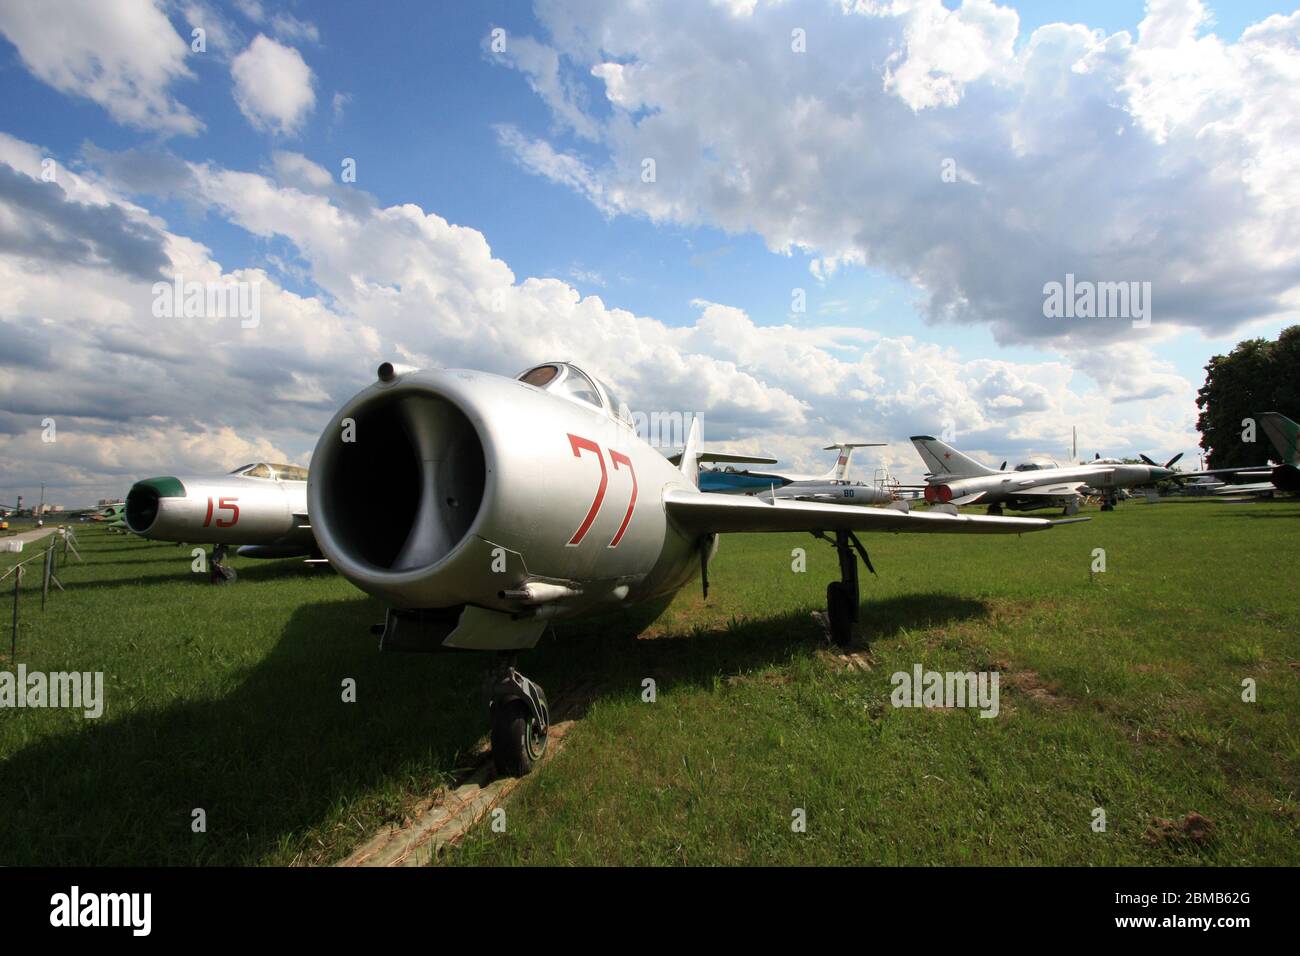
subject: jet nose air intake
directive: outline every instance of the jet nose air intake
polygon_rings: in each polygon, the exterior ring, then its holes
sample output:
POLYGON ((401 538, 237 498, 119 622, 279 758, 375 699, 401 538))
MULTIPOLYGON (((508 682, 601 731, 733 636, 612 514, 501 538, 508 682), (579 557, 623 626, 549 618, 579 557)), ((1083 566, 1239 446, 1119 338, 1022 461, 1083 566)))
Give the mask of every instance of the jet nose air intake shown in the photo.
POLYGON ((128 494, 126 502, 126 522, 131 531, 140 534, 148 533, 157 519, 161 499, 165 497, 185 497, 186 491, 181 481, 174 477, 167 476, 146 479, 135 483, 128 494))

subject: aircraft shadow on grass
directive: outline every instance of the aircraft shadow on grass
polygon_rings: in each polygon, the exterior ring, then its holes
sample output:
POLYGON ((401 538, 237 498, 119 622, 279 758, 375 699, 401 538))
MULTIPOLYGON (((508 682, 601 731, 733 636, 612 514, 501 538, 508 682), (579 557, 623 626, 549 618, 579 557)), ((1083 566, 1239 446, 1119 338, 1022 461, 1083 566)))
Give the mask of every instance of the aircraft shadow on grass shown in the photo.
MULTIPOLYGON (((392 792, 428 792, 469 768, 486 729, 486 703, 481 691, 490 657, 482 654, 380 654, 366 629, 381 613, 376 601, 359 599, 304 605, 295 612, 272 650, 226 696, 203 702, 187 701, 86 724, 83 731, 40 739, 0 765, 0 865, 164 865, 257 863, 281 849, 314 851, 304 832, 323 825, 334 809, 363 798, 390 781, 392 792), (356 703, 342 702, 342 685, 347 677, 356 681, 356 703), (206 813, 207 833, 192 832, 193 810, 206 813)), ((569 711, 557 717, 579 716, 592 700, 640 694, 642 679, 653 676, 663 688, 688 685, 712 688, 717 675, 741 673, 815 652, 825 639, 806 608, 789 614, 655 639, 637 639, 657 610, 651 607, 555 630, 524 658, 526 671, 569 711)), ((864 632, 874 640, 887 639, 901 629, 984 615, 982 602, 925 593, 864 604, 864 632)), ((336 840, 344 853, 367 834, 352 831, 336 840)), ((396 798, 384 810, 397 820, 404 810, 396 798)), ((112 675, 106 675, 106 697, 113 706, 112 675)))
POLYGON ((1220 511, 1213 512, 1215 517, 1245 518, 1252 519, 1295 519, 1300 518, 1300 509, 1294 510, 1250 511, 1242 510, 1220 511))
MULTIPOLYGON (((144 584, 173 584, 179 581, 190 581, 196 588, 223 587, 227 585, 213 585, 207 574, 193 571, 191 549, 165 542, 150 543, 145 548, 133 548, 134 551, 155 550, 160 551, 148 561, 135 562, 130 575, 114 575, 110 578, 95 578, 96 567, 121 567, 120 555, 123 548, 82 551, 82 562, 72 557, 59 559, 60 575, 65 575, 64 566, 73 567, 73 575, 67 577, 72 587, 113 588, 134 587, 144 584), (158 574, 151 573, 161 567, 166 569, 158 574)), ((327 564, 309 564, 301 558, 278 558, 272 560, 249 558, 231 562, 239 573, 239 580, 229 587, 237 589, 240 583, 246 584, 335 574, 327 564)), ((211 562, 211 549, 203 548, 211 562)))

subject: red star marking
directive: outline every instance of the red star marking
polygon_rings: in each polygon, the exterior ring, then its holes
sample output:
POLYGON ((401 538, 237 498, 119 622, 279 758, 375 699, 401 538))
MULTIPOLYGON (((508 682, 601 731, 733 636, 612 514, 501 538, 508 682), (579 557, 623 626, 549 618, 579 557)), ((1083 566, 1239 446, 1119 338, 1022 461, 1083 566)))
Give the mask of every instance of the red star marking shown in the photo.
POLYGON ((944 454, 944 458, 946 459, 950 459, 951 457, 951 453, 945 452, 944 454))

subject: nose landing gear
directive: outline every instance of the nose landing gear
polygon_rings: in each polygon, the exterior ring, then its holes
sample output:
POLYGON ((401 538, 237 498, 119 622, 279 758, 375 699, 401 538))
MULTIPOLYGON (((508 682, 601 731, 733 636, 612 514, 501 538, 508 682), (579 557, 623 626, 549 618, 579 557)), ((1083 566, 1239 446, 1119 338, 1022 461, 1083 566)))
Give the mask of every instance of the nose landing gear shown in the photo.
POLYGON ((549 708, 542 688, 515 670, 512 659, 504 659, 490 680, 489 703, 492 758, 499 775, 517 777, 526 775, 544 756, 548 744, 549 722, 549 708))
POLYGON ((224 563, 228 547, 226 544, 215 544, 213 548, 209 566, 211 583, 217 584, 232 583, 236 581, 237 575, 234 569, 224 563))

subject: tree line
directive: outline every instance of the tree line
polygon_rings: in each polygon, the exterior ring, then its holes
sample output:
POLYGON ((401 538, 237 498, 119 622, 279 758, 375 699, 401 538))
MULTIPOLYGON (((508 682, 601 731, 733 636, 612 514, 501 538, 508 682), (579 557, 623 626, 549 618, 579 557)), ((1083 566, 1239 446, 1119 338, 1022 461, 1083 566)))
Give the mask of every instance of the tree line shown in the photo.
POLYGON ((1261 465, 1277 453, 1258 428, 1255 444, 1242 442, 1243 421, 1259 412, 1276 411, 1300 422, 1300 324, 1283 329, 1276 341, 1260 338, 1240 341, 1228 355, 1214 355, 1205 367, 1207 375, 1205 383, 1199 390, 1196 402, 1200 412, 1196 423, 1201 436, 1200 446, 1207 452, 1209 468, 1261 465))

